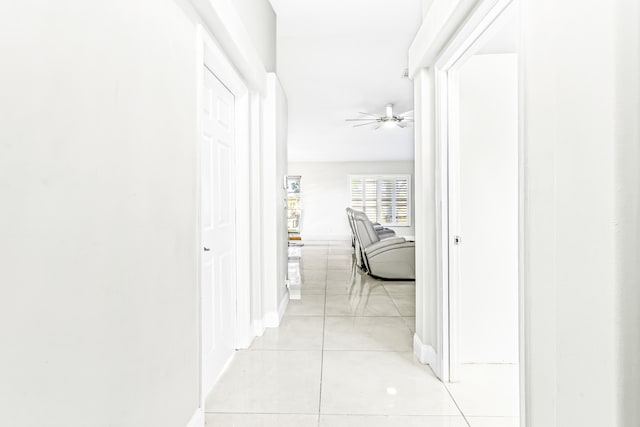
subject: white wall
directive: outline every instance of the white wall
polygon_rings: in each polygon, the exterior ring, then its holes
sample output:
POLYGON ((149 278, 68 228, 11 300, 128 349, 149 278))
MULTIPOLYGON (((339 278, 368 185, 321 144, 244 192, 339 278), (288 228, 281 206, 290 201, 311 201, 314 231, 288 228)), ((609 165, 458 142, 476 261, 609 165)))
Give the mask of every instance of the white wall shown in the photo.
POLYGON ((640 425, 640 359, 640 334, 637 329, 640 322, 640 266, 638 260, 640 256, 640 173, 638 167, 640 159, 640 85, 637 77, 640 71, 640 4, 636 2, 618 2, 616 13, 615 55, 616 75, 616 151, 615 166, 617 183, 616 188, 616 205, 617 215, 616 238, 616 273, 621 285, 617 295, 618 313, 618 342, 620 346, 618 357, 618 371, 616 375, 621 385, 621 391, 618 403, 622 425, 629 426, 640 425))
POLYGON ((433 2, 433 0, 421 0, 421 6, 422 14, 424 17, 427 13, 430 7, 433 2))
MULTIPOLYGON (((2 208, 0 227, 0 333, 4 340, 0 358, 0 426, 185 426, 200 405, 198 326, 199 234, 196 224, 198 207, 196 75, 201 65, 197 62, 196 24, 203 24, 212 30, 250 87, 254 118, 259 117, 259 92, 266 96, 266 72, 245 30, 251 19, 239 17, 227 0, 116 1, 99 4, 68 0, 57 2, 32 0, 0 6, 0 48, 3 52, 0 109, 0 189, 2 208)), ((252 301, 262 305, 261 263, 252 259, 252 301)), ((259 151, 262 135, 255 119, 252 160, 260 167, 259 151)), ((256 217, 260 218, 261 189, 255 185, 251 195, 256 217)), ((262 241, 261 226, 251 226, 251 241, 262 241)), ((252 307, 253 316, 262 316, 262 307, 252 307)))
POLYGON ((621 284, 616 277, 614 258, 616 243, 616 182, 614 156, 617 144, 615 137, 615 76, 614 50, 616 1, 605 3, 570 1, 562 3, 544 0, 527 2, 523 23, 525 58, 524 64, 525 130, 525 278, 526 294, 525 309, 528 344, 526 356, 529 376, 527 380, 527 406, 533 410, 528 416, 534 426, 623 426, 617 407, 620 390, 616 377, 618 345, 616 297, 621 284), (567 25, 566 16, 571 16, 571 25, 567 25))
MULTIPOLYGON (((301 175, 302 211, 301 233, 304 240, 345 240, 351 238, 351 233, 348 223, 345 210, 350 204, 349 184, 349 174, 410 174, 413 178, 413 161, 402 161, 400 162, 289 162, 289 175, 301 175)), ((411 227, 392 227, 398 235, 414 235, 413 222, 411 227)), ((412 209, 411 216, 414 217, 413 206, 413 182, 411 188, 412 209)))
POLYGON ((274 184, 278 190, 276 207, 277 215, 276 231, 277 235, 277 261, 278 269, 277 273, 278 287, 278 301, 282 304, 282 299, 289 296, 286 287, 286 281, 288 269, 288 243, 287 192, 284 186, 284 178, 288 173, 288 108, 287 97, 282 87, 278 82, 276 97, 277 142, 276 165, 277 169, 274 184))
MULTIPOLYGON (((523 123, 525 179, 524 208, 524 265, 526 426, 531 427, 561 427, 569 425, 624 427, 638 424, 640 392, 637 354, 640 340, 638 306, 638 174, 638 85, 638 4, 625 0, 605 2, 569 0, 561 3, 551 0, 520 0, 524 55, 521 86, 524 98, 523 123)), ((433 83, 429 72, 419 71, 454 32, 447 26, 467 14, 477 2, 467 1, 434 0, 433 10, 451 8, 446 16, 426 20, 411 50, 410 65, 417 78, 416 118, 425 123, 435 119, 432 111, 434 96, 427 88, 433 83), (446 30, 447 35, 433 36, 427 27, 446 30)), ((429 319, 429 302, 426 298, 433 292, 431 281, 418 282, 418 298, 417 326, 436 323, 436 319, 429 319)), ((420 173, 435 174, 430 152, 420 154, 420 173)), ((429 144, 433 135, 416 122, 416 144, 429 144)), ((438 224, 432 222, 434 206, 426 205, 426 211, 417 211, 428 220, 416 235, 438 224)))
POLYGON ((458 247, 460 264, 459 339, 459 359, 461 363, 518 363, 518 109, 517 54, 473 55, 459 70, 459 125, 460 163, 459 167, 460 203, 460 228, 454 227, 452 233, 462 236, 462 244, 458 247))
POLYGON ((436 372, 443 372, 437 355, 442 354, 442 349, 445 344, 438 339, 438 329, 442 327, 438 320, 443 316, 438 309, 438 300, 441 300, 438 287, 438 278, 442 273, 439 268, 441 262, 437 245, 438 238, 449 233, 440 226, 436 198, 436 174, 435 127, 434 102, 435 98, 434 87, 434 71, 421 68, 414 76, 415 122, 415 177, 415 214, 414 218, 416 241, 415 245, 416 267, 416 330, 414 338, 414 350, 421 363, 429 363, 436 372))
POLYGON ((287 174, 287 103, 285 94, 279 81, 274 73, 268 73, 268 92, 263 104, 263 132, 264 136, 262 148, 262 214, 263 222, 262 259, 264 275, 265 315, 265 326, 275 327, 279 324, 279 312, 286 294, 287 252, 287 244, 288 240, 286 210, 285 211, 286 191, 283 184, 284 178, 287 174))
POLYGON ((195 27, 173 0, 152 0, 98 2, 31 0, 4 4, 0 7, 0 41, 2 57, 0 148, 0 337, 0 426, 185 426, 199 404, 198 351, 198 289, 196 207, 196 58, 195 27))
POLYGON ((270 3, 269 0, 233 0, 232 3, 243 22, 252 42, 256 49, 267 71, 272 72, 276 72, 276 16, 270 3))

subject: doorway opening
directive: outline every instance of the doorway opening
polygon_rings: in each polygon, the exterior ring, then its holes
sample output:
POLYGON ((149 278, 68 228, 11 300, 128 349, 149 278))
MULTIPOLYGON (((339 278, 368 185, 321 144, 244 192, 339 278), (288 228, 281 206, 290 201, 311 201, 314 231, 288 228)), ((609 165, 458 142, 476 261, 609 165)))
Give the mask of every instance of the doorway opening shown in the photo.
POLYGON ((252 125, 258 119, 251 114, 252 94, 245 83, 221 49, 206 32, 203 27, 198 28, 199 57, 198 96, 198 167, 200 216, 199 221, 199 246, 200 294, 199 298, 200 336, 200 373, 201 383, 200 410, 204 413, 204 401, 222 372, 232 359, 237 349, 246 348, 251 340, 250 284, 251 260, 244 252, 250 246, 251 236, 247 227, 242 225, 251 223, 251 171, 250 140, 252 125))
POLYGON ((521 237, 521 171, 519 127, 518 5, 516 1, 486 2, 477 10, 436 64, 436 89, 438 100, 439 130, 441 215, 443 227, 441 244, 442 274, 441 311, 442 377, 471 427, 494 421, 513 427, 521 425, 523 387, 520 362, 523 346, 522 322, 521 237))
POLYGON ((235 350, 235 324, 236 280, 235 233, 236 229, 235 206, 235 182, 232 165, 235 159, 235 151, 234 112, 235 100, 233 95, 205 65, 204 78, 201 129, 201 221, 202 233, 201 280, 203 312, 203 378, 205 390, 210 389, 235 350))

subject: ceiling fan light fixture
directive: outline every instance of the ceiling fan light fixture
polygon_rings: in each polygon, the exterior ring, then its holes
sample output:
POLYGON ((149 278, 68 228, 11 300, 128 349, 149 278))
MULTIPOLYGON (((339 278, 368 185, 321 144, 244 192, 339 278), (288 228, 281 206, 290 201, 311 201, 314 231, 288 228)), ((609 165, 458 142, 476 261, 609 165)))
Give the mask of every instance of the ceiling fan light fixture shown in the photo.
POLYGON ((393 104, 388 104, 386 107, 386 117, 389 118, 393 118, 393 104))
POLYGON ((400 128, 405 128, 407 123, 413 122, 413 110, 400 114, 394 114, 393 109, 393 104, 389 103, 386 107, 384 115, 378 115, 369 113, 361 112, 362 117, 356 118, 345 119, 346 121, 361 122, 352 126, 354 127, 358 127, 375 124, 376 125, 372 130, 376 130, 382 127, 391 128, 399 127, 400 128))

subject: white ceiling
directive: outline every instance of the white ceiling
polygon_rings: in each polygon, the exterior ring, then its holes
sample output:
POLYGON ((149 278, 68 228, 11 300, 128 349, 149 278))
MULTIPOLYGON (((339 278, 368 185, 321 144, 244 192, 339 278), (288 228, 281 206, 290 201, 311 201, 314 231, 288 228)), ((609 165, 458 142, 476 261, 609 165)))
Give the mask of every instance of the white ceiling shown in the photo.
POLYGON ((278 37, 277 71, 288 98, 289 110, 289 161, 358 161, 413 160, 413 127, 372 130, 367 127, 354 128, 343 119, 359 117, 358 112, 383 113, 387 103, 393 103, 398 113, 413 109, 413 82, 401 76, 407 65, 407 51, 421 23, 421 0, 270 0, 277 15, 278 37))

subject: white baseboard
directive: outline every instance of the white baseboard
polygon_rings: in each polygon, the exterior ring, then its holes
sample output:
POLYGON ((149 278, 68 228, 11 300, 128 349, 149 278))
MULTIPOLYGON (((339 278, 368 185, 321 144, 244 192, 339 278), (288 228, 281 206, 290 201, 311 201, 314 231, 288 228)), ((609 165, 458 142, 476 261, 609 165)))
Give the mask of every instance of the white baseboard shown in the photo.
POLYGON ((257 319, 259 320, 254 320, 252 323, 252 330, 255 338, 263 335, 265 330, 264 321, 264 319, 257 319))
POLYGON ((273 311, 265 314, 263 321, 263 324, 264 328, 269 328, 278 327, 279 325, 279 315, 277 312, 273 311))
POLYGON ((279 327, 280 323, 288 305, 289 301, 289 295, 288 290, 283 297, 279 304, 278 310, 276 313, 275 311, 266 313, 263 320, 263 325, 265 328, 274 327, 279 327))
POLYGON ((439 372, 438 356, 434 348, 430 345, 423 344, 417 334, 414 334, 413 344, 414 352, 420 363, 430 365, 433 370, 437 373, 439 372))
POLYGON ((204 414, 202 408, 198 408, 187 425, 186 427, 204 427, 205 423, 204 414))
POLYGON ((290 286, 289 287, 289 299, 292 300, 300 300, 301 298, 301 285, 292 285, 290 286))
POLYGON ((302 233, 303 242, 306 241, 312 241, 310 242, 316 241, 320 242, 327 241, 351 241, 351 236, 347 234, 317 234, 319 235, 312 234, 308 234, 302 233))
POLYGON ((278 310, 278 315, 279 319, 278 320, 278 324, 280 324, 280 320, 281 321, 288 306, 288 304, 290 300, 290 296, 288 290, 286 291, 281 301, 280 302, 278 310))

